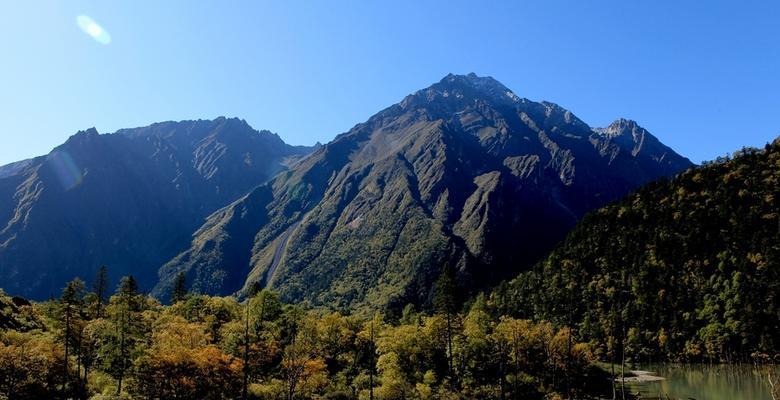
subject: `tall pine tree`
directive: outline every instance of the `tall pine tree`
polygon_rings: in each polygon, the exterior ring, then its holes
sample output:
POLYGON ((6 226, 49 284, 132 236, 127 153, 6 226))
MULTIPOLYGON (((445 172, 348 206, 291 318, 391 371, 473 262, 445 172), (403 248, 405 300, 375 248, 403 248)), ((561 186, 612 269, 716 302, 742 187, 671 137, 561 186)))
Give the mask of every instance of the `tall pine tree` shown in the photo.
POLYGON ((107 267, 104 265, 100 267, 93 283, 94 303, 96 315, 97 319, 103 317, 103 312, 107 300, 108 288, 108 272, 107 267))
POLYGON ((188 295, 188 291, 186 285, 186 277, 183 272, 179 272, 176 277, 175 283, 171 295, 171 302, 175 304, 186 299, 188 295))
POLYGON ((59 303, 60 309, 60 321, 62 325, 64 350, 63 381, 65 384, 63 388, 65 389, 70 381, 69 361, 73 348, 78 352, 79 347, 76 338, 80 335, 78 326, 82 316, 83 308, 83 301, 85 290, 84 282, 77 278, 67 284, 63 290, 59 303))

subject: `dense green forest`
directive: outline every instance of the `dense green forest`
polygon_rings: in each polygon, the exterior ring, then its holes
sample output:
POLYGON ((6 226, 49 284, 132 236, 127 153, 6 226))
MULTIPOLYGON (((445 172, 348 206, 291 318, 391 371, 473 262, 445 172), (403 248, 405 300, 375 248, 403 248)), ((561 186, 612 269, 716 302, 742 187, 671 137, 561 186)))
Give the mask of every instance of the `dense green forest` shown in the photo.
POLYGON ((654 183, 619 202, 590 214, 570 233, 564 243, 533 270, 498 288, 492 295, 503 313, 521 318, 551 320, 554 324, 573 327, 578 338, 590 344, 599 359, 620 361, 624 356, 633 361, 662 360, 721 362, 780 361, 780 139, 762 149, 745 149, 735 155, 688 171, 671 180, 654 183))
POLYGON ((175 285, 172 305, 165 306, 139 293, 133 277, 123 278, 115 294, 107 299, 104 274, 89 293, 80 279, 69 283, 59 299, 35 304, 0 293, 0 399, 83 398, 217 399, 436 399, 585 398, 610 389, 607 376, 591 364, 594 360, 590 345, 576 342, 568 329, 555 327, 552 323, 493 316, 484 298, 477 298, 463 313, 455 312, 455 299, 450 296, 453 281, 443 280, 436 301, 438 313, 422 314, 408 306, 399 321, 385 321, 379 316, 368 319, 334 313, 317 313, 281 303, 273 292, 261 291, 241 304, 234 298, 187 294, 182 278, 175 285))
POLYGON ((79 278, 66 285, 58 299, 33 303, 0 292, 0 399, 79 398, 226 399, 501 399, 612 398, 615 384, 597 362, 625 363, 651 361, 780 363, 780 140, 762 149, 746 149, 733 156, 688 171, 671 180, 655 182, 621 201, 588 215, 558 248, 532 270, 484 295, 464 300, 457 294, 469 292, 455 272, 445 269, 422 312, 409 305, 400 313, 387 311, 371 317, 313 310, 281 302, 274 292, 254 288, 246 299, 189 294, 184 274, 179 274, 172 287, 170 306, 140 292, 133 277, 124 277, 113 293, 109 293, 107 269, 102 268, 89 289, 79 278))

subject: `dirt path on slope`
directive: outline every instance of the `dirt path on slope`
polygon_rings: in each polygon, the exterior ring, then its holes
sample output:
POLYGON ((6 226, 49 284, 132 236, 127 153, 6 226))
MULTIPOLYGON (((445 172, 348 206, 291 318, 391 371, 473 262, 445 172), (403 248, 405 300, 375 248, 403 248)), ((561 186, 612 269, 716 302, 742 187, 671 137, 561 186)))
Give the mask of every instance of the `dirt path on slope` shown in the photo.
POLYGON ((286 230, 281 236, 281 240, 275 249, 274 254, 271 265, 265 275, 266 279, 264 284, 265 288, 270 288, 270 284, 275 277, 279 264, 284 254, 284 251, 291 235, 294 230, 301 224, 302 220, 295 223, 286 230))

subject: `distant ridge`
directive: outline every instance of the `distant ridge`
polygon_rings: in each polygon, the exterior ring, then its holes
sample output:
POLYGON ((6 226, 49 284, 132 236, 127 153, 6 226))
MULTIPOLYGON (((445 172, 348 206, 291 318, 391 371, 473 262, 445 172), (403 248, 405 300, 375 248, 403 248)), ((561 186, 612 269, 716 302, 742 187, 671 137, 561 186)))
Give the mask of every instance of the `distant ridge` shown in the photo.
POLYGON ((308 153, 311 148, 287 146, 276 134, 253 129, 243 120, 221 117, 214 120, 167 122, 100 135, 94 128, 78 132, 47 155, 0 167, 0 286, 10 293, 40 300, 58 294, 65 282, 75 277, 91 280, 100 265, 107 265, 114 281, 121 275, 134 274, 143 288, 148 289, 157 282, 157 268, 189 242, 189 234, 213 211, 227 204, 286 168, 293 161, 308 153))

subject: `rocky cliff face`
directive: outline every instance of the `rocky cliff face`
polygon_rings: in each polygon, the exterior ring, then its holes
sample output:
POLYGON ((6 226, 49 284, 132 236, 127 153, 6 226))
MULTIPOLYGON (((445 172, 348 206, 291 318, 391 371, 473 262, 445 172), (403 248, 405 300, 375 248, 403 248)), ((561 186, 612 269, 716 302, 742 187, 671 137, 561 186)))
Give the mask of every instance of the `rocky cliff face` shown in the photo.
POLYGON ((196 291, 225 294, 243 291, 256 282, 279 290, 286 300, 306 302, 313 305, 365 309, 429 301, 431 282, 446 268, 454 269, 464 287, 479 289, 524 269, 548 252, 585 213, 620 197, 648 181, 680 172, 692 165, 632 121, 620 120, 603 129, 593 129, 563 108, 548 102, 535 102, 521 98, 494 79, 473 75, 449 75, 430 87, 414 93, 343 134, 267 184, 211 215, 195 235, 190 247, 163 266, 155 293, 164 296, 177 272, 185 272, 196 291))
POLYGON ((39 299, 58 294, 64 282, 77 276, 90 281, 99 265, 107 265, 114 279, 125 274, 134 274, 143 287, 148 289, 157 282, 157 269, 189 242, 191 233, 209 214, 267 180, 311 149, 287 146, 278 136, 266 131, 256 131, 242 120, 219 118, 212 121, 163 122, 142 128, 120 130, 113 134, 101 135, 94 129, 79 132, 47 155, 0 168, 0 286, 12 293, 39 299))

